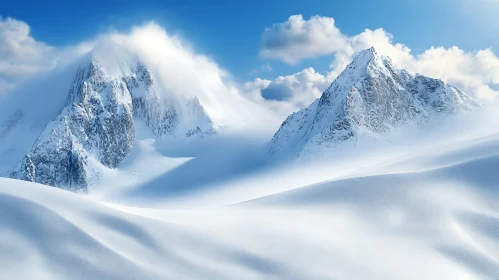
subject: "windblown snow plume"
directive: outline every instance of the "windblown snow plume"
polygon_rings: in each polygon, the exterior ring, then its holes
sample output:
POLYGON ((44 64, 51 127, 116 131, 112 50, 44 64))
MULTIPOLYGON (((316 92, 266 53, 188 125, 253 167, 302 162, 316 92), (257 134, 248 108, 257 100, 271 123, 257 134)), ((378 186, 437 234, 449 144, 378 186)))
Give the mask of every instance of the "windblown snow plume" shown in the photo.
POLYGON ((45 84, 41 86, 36 82, 22 89, 19 94, 13 94, 2 104, 0 152, 8 155, 5 171, 17 161, 17 166, 9 172, 12 177, 78 191, 85 190, 92 181, 98 179, 97 166, 114 168, 129 154, 135 142, 136 121, 143 122, 158 138, 175 139, 202 138, 221 133, 233 133, 242 129, 259 131, 262 117, 269 123, 275 118, 271 112, 242 97, 235 88, 226 84, 226 75, 217 65, 204 56, 197 55, 181 44, 179 39, 167 35, 165 31, 155 24, 133 29, 129 34, 114 34, 102 36, 87 46, 88 51, 71 60, 66 60, 52 74, 50 84, 47 77, 40 78, 45 84), (39 106, 49 100, 58 100, 43 108, 39 106), (21 146, 16 139, 24 139, 21 146))

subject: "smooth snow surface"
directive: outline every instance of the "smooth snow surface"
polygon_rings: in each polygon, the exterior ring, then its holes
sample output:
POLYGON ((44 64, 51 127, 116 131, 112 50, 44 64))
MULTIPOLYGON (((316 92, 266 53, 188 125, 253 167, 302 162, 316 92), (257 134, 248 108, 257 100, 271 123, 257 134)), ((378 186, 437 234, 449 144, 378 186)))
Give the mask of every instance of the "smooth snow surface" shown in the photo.
POLYGON ((499 171, 499 134, 482 133, 438 144, 409 149, 402 153, 380 153, 372 157, 343 158, 340 165, 304 168, 267 165, 264 173, 256 167, 264 163, 257 153, 248 148, 249 163, 233 166, 229 164, 230 145, 225 156, 220 147, 210 152, 204 145, 197 151, 170 150, 151 140, 143 139, 127 159, 111 174, 107 174, 109 185, 118 182, 106 192, 104 186, 85 196, 29 182, 0 178, 0 279, 384 279, 499 279, 499 171), (142 208, 116 202, 117 195, 128 202, 135 197, 142 208), (180 194, 171 191, 175 182, 187 188, 180 194), (198 169, 199 179, 187 178, 192 167, 198 169), (239 176, 226 178, 236 170, 240 170, 239 176), (166 184, 153 183, 156 177, 166 184), (210 183, 196 185, 197 180, 210 183), (182 170, 182 166, 190 164, 189 169, 182 170), (170 191, 160 192, 162 186, 170 191), (213 156, 219 151, 221 158, 213 156))

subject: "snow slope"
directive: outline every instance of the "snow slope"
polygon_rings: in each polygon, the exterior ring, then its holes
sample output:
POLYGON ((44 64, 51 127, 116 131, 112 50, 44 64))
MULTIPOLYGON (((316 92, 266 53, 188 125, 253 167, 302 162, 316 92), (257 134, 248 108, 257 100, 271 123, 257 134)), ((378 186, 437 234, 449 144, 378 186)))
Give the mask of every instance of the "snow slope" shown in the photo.
MULTIPOLYGON (((227 191, 212 193, 210 207, 192 203, 188 206, 181 201, 154 208, 138 208, 101 201, 94 198, 28 182, 0 178, 0 279, 7 279, 439 279, 497 279, 499 275, 499 196, 497 167, 499 163, 499 134, 488 133, 422 151, 411 151, 402 156, 379 159, 378 164, 363 166, 328 181, 308 186, 295 186, 293 190, 284 190, 269 181, 260 180, 259 192, 252 191, 257 185, 245 185, 246 192, 237 191, 237 196, 226 198, 227 191)), ((232 181, 234 189, 245 181, 232 181)), ((279 171, 275 176, 285 179, 279 171)))

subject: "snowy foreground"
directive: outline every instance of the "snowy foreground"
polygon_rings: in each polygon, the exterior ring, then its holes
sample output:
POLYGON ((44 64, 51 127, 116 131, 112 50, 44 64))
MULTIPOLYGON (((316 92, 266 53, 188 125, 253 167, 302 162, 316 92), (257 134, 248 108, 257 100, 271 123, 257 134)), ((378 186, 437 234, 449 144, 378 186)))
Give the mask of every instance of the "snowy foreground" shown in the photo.
MULTIPOLYGON (((269 175, 231 182, 235 195, 228 197, 224 187, 204 187, 205 192, 184 196, 161 207, 149 208, 131 207, 109 202, 104 195, 79 195, 51 187, 0 177, 0 279, 439 279, 499 279, 499 190, 496 185, 499 180, 499 135, 492 134, 412 153, 347 172, 340 176, 331 170, 331 180, 303 187, 289 185, 294 190, 286 190, 278 183, 291 175, 281 171, 271 179, 269 175)), ((299 176, 308 176, 294 172, 299 183, 299 176)))
POLYGON ((499 279, 499 171, 499 134, 483 133, 461 139, 454 138, 444 144, 412 145, 412 150, 400 146, 400 152, 364 154, 358 146, 357 157, 347 150, 332 167, 310 168, 264 166, 265 172, 259 172, 260 158, 251 150, 236 157, 245 158, 243 166, 230 164, 232 151, 227 147, 226 156, 213 147, 217 162, 207 154, 196 159, 184 157, 166 157, 161 154, 167 152, 150 140, 140 140, 130 159, 119 168, 101 179, 110 185, 98 187, 88 195, 81 195, 51 187, 0 177, 0 279, 499 279), (176 193, 175 186, 181 186, 185 192, 176 193))

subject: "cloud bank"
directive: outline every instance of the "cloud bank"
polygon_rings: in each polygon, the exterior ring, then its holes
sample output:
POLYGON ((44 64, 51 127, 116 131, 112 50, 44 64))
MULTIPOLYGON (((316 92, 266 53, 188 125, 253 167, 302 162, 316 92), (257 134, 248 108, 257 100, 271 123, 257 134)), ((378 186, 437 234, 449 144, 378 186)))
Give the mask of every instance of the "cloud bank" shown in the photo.
MULTIPOLYGON (((409 47, 400 43, 394 43, 392 35, 383 29, 372 30, 368 29, 354 36, 343 34, 335 25, 334 19, 329 17, 314 16, 305 21, 302 15, 293 15, 285 22, 275 24, 271 27, 265 29, 262 35, 262 42, 260 56, 280 60, 290 64, 295 64, 307 58, 314 58, 329 55, 333 57, 330 71, 324 75, 324 81, 318 84, 319 88, 309 87, 309 91, 298 92, 290 89, 287 93, 281 93, 285 98, 281 98, 280 102, 288 102, 287 107, 297 107, 301 105, 294 102, 299 99, 294 94, 311 95, 317 90, 325 90, 327 86, 322 86, 332 82, 336 76, 340 74, 356 53, 373 46, 382 54, 391 57, 396 64, 413 72, 444 80, 461 88, 470 95, 482 102, 497 101, 499 94, 499 58, 489 49, 468 52, 460 49, 456 46, 448 48, 440 47, 433 47, 415 56, 409 47)), ((268 82, 269 87, 261 89, 261 94, 264 99, 266 91, 272 91, 271 85, 275 85, 284 78, 280 77, 275 80, 268 82)), ((300 80, 305 84, 317 84, 315 77, 309 75, 310 79, 300 80)), ((287 76, 290 79, 299 73, 287 76)))

